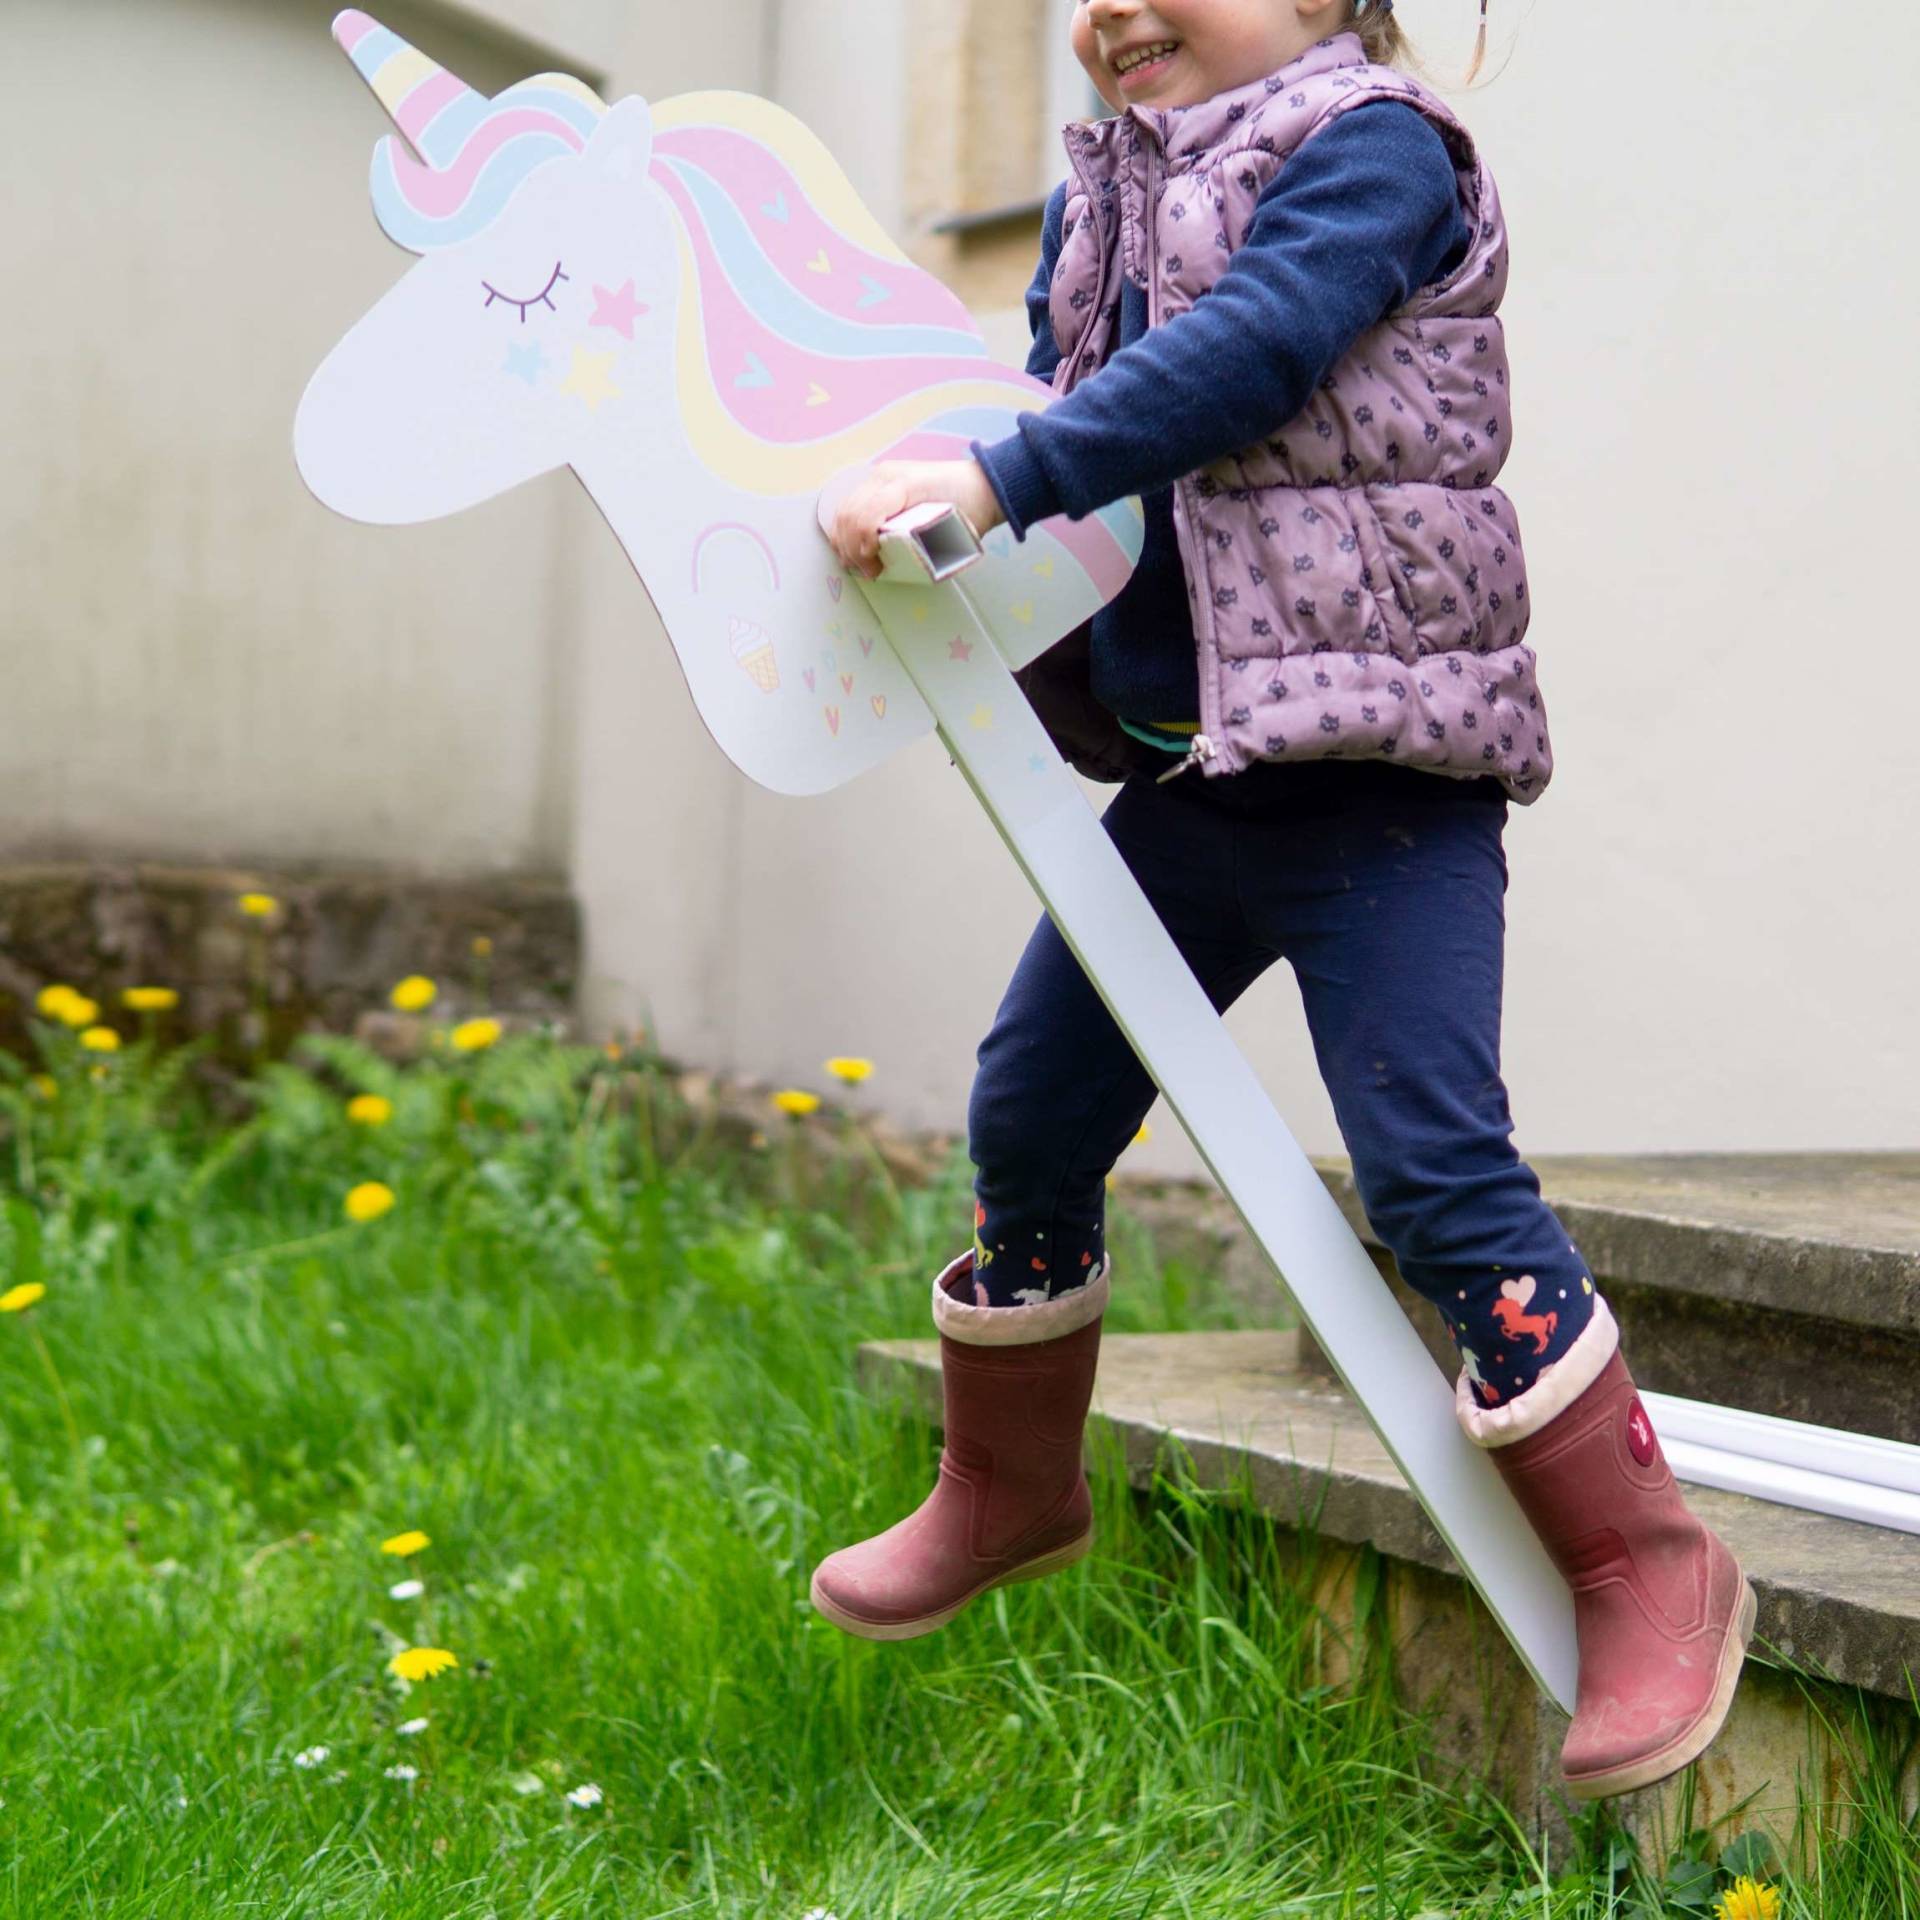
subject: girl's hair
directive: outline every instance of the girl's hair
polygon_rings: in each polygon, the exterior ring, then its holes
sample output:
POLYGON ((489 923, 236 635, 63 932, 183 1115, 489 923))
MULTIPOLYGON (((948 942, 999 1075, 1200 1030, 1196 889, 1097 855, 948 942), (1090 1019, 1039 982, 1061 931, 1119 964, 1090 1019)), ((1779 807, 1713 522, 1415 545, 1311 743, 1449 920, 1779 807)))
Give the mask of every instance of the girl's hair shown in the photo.
MULTIPOLYGON (((1349 0, 1349 29, 1359 35, 1368 61, 1375 64, 1389 65, 1410 60, 1409 43, 1390 0, 1349 0)), ((1485 54, 1487 0, 1480 0, 1479 22, 1473 54, 1463 84, 1471 84, 1479 73, 1485 54)))
POLYGON ((1372 64, 1391 65, 1403 57, 1407 50, 1407 41, 1395 11, 1378 0, 1349 0, 1349 29, 1360 37, 1366 57, 1372 64))

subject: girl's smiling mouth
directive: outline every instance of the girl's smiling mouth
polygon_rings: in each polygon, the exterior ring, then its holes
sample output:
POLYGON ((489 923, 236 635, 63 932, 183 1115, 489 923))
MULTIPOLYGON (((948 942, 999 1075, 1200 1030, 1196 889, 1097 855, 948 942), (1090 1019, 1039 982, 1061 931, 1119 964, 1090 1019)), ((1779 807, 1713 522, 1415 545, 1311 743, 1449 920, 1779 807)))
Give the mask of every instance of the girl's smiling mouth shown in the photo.
POLYGON ((1150 83, 1164 73, 1177 53, 1179 43, 1170 41, 1155 43, 1159 50, 1143 61, 1127 66, 1116 66, 1110 61, 1118 85, 1124 89, 1150 83))

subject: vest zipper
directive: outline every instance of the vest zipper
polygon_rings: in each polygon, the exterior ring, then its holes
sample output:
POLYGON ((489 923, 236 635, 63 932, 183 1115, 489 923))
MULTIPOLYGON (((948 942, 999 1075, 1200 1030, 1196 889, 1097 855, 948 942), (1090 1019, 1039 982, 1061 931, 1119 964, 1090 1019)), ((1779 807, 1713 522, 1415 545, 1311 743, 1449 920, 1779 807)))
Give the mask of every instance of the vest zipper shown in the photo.
MULTIPOLYGON (((1156 778, 1159 785, 1216 756, 1216 749, 1208 730, 1217 730, 1218 702, 1215 696, 1215 663, 1208 658, 1212 648, 1201 643, 1196 635, 1201 730, 1196 734, 1188 755, 1176 766, 1156 778)), ((1147 247, 1147 296, 1149 328, 1158 323, 1158 274, 1154 166, 1155 150, 1164 128, 1156 125, 1154 138, 1146 141, 1146 181, 1142 225, 1147 247)), ((1172 508, 1176 538, 1187 580, 1197 592, 1205 577, 1195 564, 1188 498, 1189 478, 1183 475, 1174 482, 1172 508)))
MULTIPOLYGON (((1088 354, 1106 288, 1107 254, 1103 230, 1102 244, 1098 253, 1099 266, 1092 306, 1067 372, 1056 388, 1057 393, 1070 391, 1088 354)), ((1086 218, 1098 221, 1101 205, 1093 180, 1083 166, 1080 151, 1070 142, 1068 148, 1070 162, 1087 200, 1086 218)))

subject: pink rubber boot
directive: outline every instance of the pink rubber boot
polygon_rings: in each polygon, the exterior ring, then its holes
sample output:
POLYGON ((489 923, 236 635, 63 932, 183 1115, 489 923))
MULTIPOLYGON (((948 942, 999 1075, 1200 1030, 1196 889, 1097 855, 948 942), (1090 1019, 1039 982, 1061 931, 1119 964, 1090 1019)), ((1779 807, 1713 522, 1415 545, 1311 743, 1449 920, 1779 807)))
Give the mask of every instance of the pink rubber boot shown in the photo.
POLYGON ((810 1590, 813 1606, 850 1634, 877 1640, 900 1640, 932 1633, 991 1587, 1040 1577, 1082 1558, 1092 1543, 1091 1501, 1080 1457, 1110 1279, 1105 1260, 1087 1284, 1044 1304, 1008 1307, 975 1306, 971 1250, 948 1265, 933 1281, 933 1318, 940 1335, 944 1407, 944 1441, 935 1489, 915 1512, 874 1538, 834 1552, 815 1569, 810 1590))
POLYGON ((1618 1329, 1604 1301, 1597 1299, 1595 1317, 1562 1359, 1508 1405, 1482 1410, 1462 1373, 1456 1391, 1458 1417, 1472 1439, 1487 1449, 1574 1594, 1579 1666, 1576 1710, 1561 1752, 1569 1794, 1584 1801, 1628 1793, 1677 1772, 1703 1754, 1727 1718, 1756 1616, 1755 1598, 1728 1548, 1685 1506, 1618 1347, 1618 1329))

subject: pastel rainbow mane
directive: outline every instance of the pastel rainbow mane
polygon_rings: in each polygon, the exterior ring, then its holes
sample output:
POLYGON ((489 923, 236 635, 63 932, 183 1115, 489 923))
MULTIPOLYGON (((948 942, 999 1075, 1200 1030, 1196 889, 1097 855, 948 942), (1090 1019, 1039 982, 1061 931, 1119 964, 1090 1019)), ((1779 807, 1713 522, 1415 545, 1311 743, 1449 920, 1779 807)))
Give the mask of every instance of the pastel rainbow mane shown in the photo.
MULTIPOLYGON (((815 492, 838 468, 875 459, 968 459, 970 439, 996 440, 1014 430, 1015 416, 1047 398, 1038 382, 993 360, 963 302, 898 248, 862 202, 826 148, 794 116, 754 95, 718 92, 675 97, 655 108, 652 177, 674 207, 680 256, 676 377, 687 440, 706 467, 743 492, 768 495, 815 492)), ((1081 521, 1056 520, 1038 544, 1062 544, 1109 596, 1123 584, 1139 551, 1139 510, 1123 500, 1081 521)))

